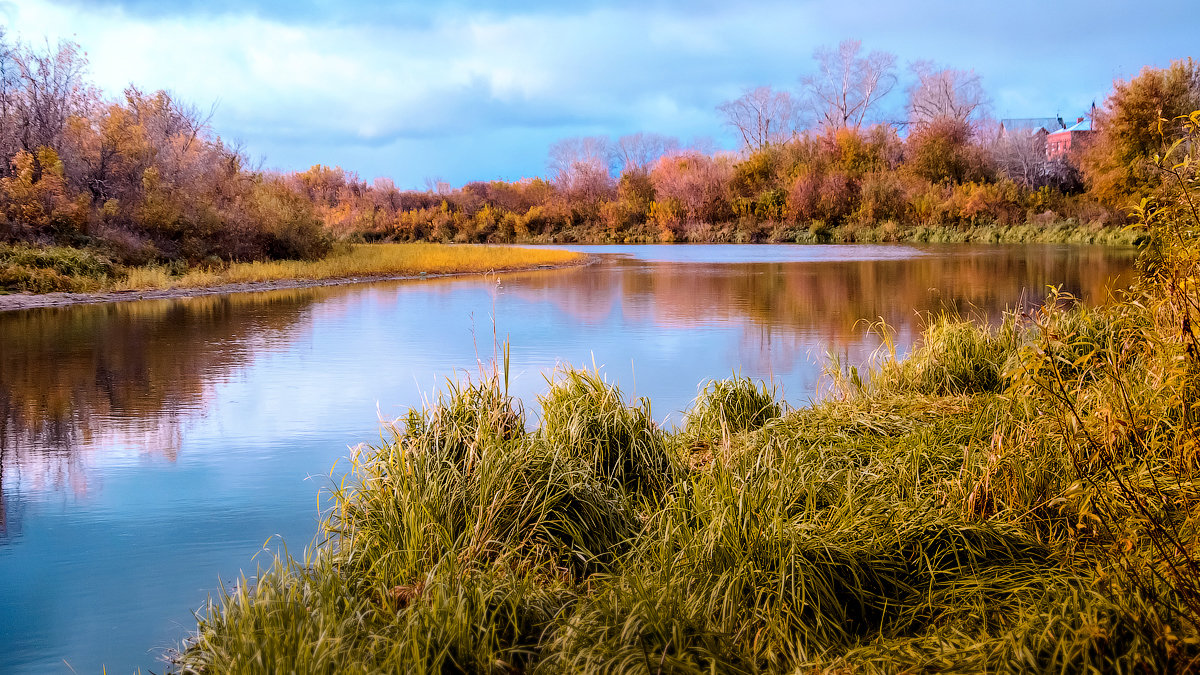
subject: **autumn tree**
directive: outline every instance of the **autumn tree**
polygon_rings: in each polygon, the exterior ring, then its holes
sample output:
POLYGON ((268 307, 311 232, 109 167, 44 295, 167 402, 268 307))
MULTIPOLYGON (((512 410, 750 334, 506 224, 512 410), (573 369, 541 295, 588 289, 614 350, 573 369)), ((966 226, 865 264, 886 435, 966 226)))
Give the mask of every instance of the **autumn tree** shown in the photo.
POLYGON ((914 130, 907 139, 906 168, 915 175, 933 183, 947 183, 956 184, 971 181, 987 180, 991 171, 986 155, 980 147, 973 143, 973 134, 970 125, 964 121, 947 118, 939 118, 914 130))
POLYGON ((895 55, 875 50, 863 56, 861 40, 844 40, 836 48, 820 47, 814 52, 818 73, 801 78, 807 96, 807 102, 815 114, 819 123, 828 129, 860 128, 871 113, 896 84, 895 55))
POLYGON ((997 136, 990 149, 993 160, 1000 171, 1010 179, 1025 186, 1036 187, 1046 184, 1049 171, 1044 134, 1009 133, 997 136))
POLYGON ((650 175, 656 197, 660 205, 668 209, 677 210, 676 217, 688 222, 718 222, 729 215, 728 191, 733 172, 733 163, 730 157, 723 155, 707 155, 695 152, 682 152, 662 157, 654 166, 650 175))
POLYGON ((393 179, 386 177, 377 177, 372 181, 371 192, 371 199, 376 209, 383 210, 393 214, 401 210, 403 203, 403 195, 396 187, 393 179))
POLYGON ((1145 67, 1139 75, 1128 81, 1117 81, 1093 123, 1099 135, 1082 153, 1080 164, 1091 193, 1113 206, 1125 206, 1139 195, 1146 195, 1155 185, 1157 174, 1150 165, 1151 158, 1182 135, 1182 127, 1177 118, 1200 108, 1200 64, 1190 58, 1172 62, 1168 68, 1145 67))
POLYGON ((14 47, 8 42, 3 26, 0 26, 0 176, 8 175, 11 170, 10 161, 18 149, 17 126, 13 114, 17 85, 14 47))
POLYGON ((796 132, 798 107, 792 95, 786 91, 778 91, 768 86, 762 86, 745 90, 742 95, 717 107, 724 117, 725 124, 735 130, 740 137, 744 149, 752 151, 783 142, 793 137, 796 132))
POLYGON ((946 119, 968 122, 986 105, 987 99, 978 75, 971 70, 959 70, 948 68, 938 68, 928 61, 917 61, 909 66, 916 80, 908 89, 908 121, 912 126, 926 124, 939 119, 946 119))
POLYGON ((35 154, 20 149, 12 160, 12 174, 0 179, 0 221, 7 221, 10 233, 27 237, 48 234, 58 236, 75 234, 83 227, 86 217, 86 200, 72 200, 64 178, 63 164, 53 148, 43 147, 35 154))

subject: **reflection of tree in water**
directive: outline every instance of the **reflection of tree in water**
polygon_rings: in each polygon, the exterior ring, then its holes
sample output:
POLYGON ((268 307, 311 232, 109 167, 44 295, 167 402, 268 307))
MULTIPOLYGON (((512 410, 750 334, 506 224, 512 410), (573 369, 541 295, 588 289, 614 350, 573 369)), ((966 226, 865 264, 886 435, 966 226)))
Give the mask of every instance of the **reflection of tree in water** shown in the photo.
POLYGON ((595 322, 607 317, 618 307, 628 319, 675 328, 694 328, 715 324, 742 325, 740 362, 769 372, 771 360, 821 357, 828 351, 862 362, 879 342, 864 338, 865 322, 882 319, 908 337, 919 333, 922 313, 945 311, 996 320, 1004 310, 1041 299, 1051 283, 1090 302, 1101 301, 1115 280, 1131 273, 1132 253, 1096 247, 945 247, 945 252, 904 259, 782 263, 685 264, 617 259, 618 273, 575 268, 548 275, 508 277, 525 299, 550 301, 578 319, 595 322), (811 355, 814 342, 822 345, 821 354, 811 355))
POLYGON ((310 289, 290 291, 33 310, 0 314, 0 534, 4 532, 6 503, 13 492, 70 491, 80 495, 88 490, 83 454, 102 450, 160 454, 173 462, 179 449, 181 422, 203 410, 207 388, 245 362, 253 352, 271 349, 287 341, 292 327, 304 317, 316 293, 310 289))

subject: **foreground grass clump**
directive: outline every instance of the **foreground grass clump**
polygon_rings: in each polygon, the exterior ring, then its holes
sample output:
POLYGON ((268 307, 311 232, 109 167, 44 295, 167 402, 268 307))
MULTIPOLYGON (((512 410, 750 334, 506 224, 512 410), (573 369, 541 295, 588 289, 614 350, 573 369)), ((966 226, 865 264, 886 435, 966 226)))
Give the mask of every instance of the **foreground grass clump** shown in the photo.
POLYGON ((548 446, 588 463, 596 473, 633 492, 660 495, 673 485, 676 469, 675 458, 668 453, 662 433, 654 423, 647 398, 641 399, 636 407, 626 405, 618 388, 607 383, 596 371, 565 370, 559 379, 551 382, 550 390, 541 399, 542 411, 541 440, 548 446))
POLYGON ((776 398, 776 390, 768 388, 766 384, 736 375, 727 380, 710 382, 698 395, 685 422, 685 431, 695 434, 725 438, 731 435, 758 428, 781 415, 784 409, 776 398))
MULTIPOLYGON (((830 400, 786 413, 767 386, 741 377, 708 385, 678 432, 656 428, 646 402, 630 405, 595 372, 565 371, 550 381, 540 426, 528 432, 521 407, 492 379, 451 386, 429 409, 411 411, 390 442, 357 453, 350 485, 334 493, 336 505, 325 525, 329 541, 301 563, 282 556, 252 584, 244 581, 209 607, 194 641, 177 659, 182 672, 249 672, 257 668, 294 672, 560 672, 789 673, 797 670, 1071 672, 1177 669, 1193 655, 1193 631, 1163 588, 1151 595, 1099 567, 1117 540, 1079 523, 1089 501, 1067 456, 1041 453, 1019 482, 1003 474, 1008 441, 1043 424, 1036 412, 1000 392, 1026 376, 1011 364, 1028 357, 1042 327, 1013 317, 1000 332, 943 319, 906 363, 886 358, 863 383, 845 379, 830 400), (706 437, 711 460, 688 470, 685 455, 706 437), (1002 374, 963 383, 968 358, 984 372, 1009 362, 1002 374)), ((1085 310, 1052 309, 1071 323, 1085 310)))

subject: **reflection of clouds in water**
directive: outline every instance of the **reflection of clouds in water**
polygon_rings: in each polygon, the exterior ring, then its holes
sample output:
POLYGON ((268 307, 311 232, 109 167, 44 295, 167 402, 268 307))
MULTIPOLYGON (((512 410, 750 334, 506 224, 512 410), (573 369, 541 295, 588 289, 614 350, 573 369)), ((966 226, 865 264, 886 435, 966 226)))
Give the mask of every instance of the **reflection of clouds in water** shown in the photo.
POLYGON ((110 468, 156 458, 171 462, 176 461, 184 433, 184 424, 179 415, 171 414, 151 419, 106 420, 69 444, 52 446, 36 451, 16 452, 14 440, 28 443, 26 439, 8 439, 3 460, 3 483, 0 490, 20 492, 26 497, 62 492, 80 500, 99 488, 93 468, 98 460, 110 468))

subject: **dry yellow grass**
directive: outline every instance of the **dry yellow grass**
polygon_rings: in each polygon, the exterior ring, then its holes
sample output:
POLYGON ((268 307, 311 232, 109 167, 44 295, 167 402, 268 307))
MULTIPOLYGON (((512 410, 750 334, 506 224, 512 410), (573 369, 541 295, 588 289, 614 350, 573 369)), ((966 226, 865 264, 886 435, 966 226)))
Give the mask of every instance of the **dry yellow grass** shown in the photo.
POLYGON ((429 274, 478 273, 528 268, 543 265, 561 265, 581 261, 583 254, 562 250, 473 245, 455 245, 424 243, 404 243, 400 244, 359 244, 340 247, 320 261, 283 261, 236 263, 222 270, 193 270, 182 276, 173 276, 161 267, 131 268, 125 278, 113 285, 115 290, 136 290, 207 287, 227 284, 301 279, 312 280, 429 274))

